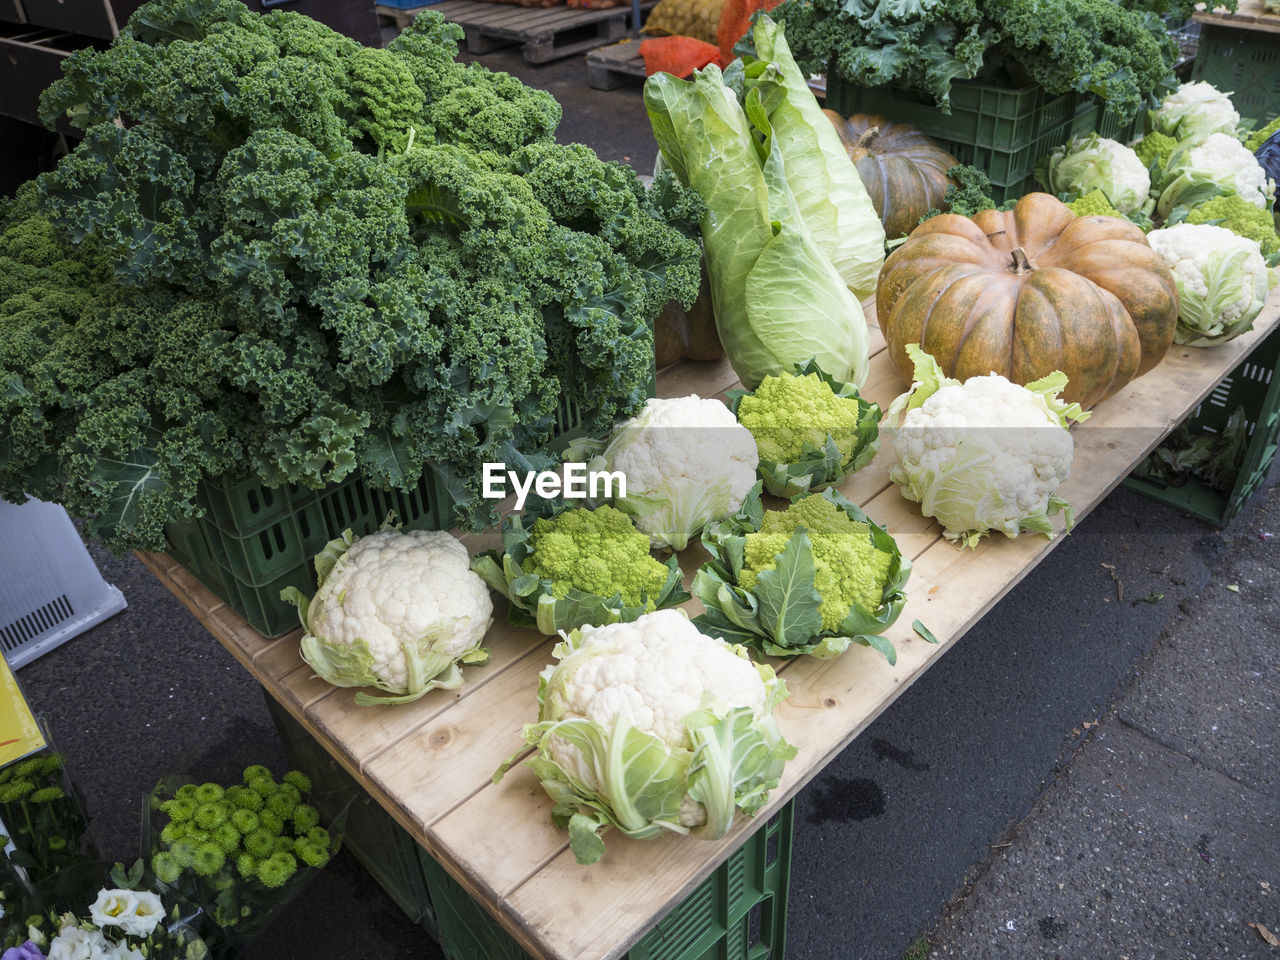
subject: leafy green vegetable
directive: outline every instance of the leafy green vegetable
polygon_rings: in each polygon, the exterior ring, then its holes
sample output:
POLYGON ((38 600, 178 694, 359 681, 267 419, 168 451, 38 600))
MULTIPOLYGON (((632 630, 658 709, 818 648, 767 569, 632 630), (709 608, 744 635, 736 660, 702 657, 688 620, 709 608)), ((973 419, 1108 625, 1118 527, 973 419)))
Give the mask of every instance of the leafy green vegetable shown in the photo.
POLYGON ((882 632, 895 621, 905 601, 904 587, 910 572, 911 562, 902 556, 893 538, 853 504, 831 489, 795 500, 785 511, 764 511, 758 485, 736 516, 708 528, 702 540, 712 559, 695 574, 692 590, 707 610, 694 621, 703 632, 746 644, 770 656, 793 656, 805 653, 825 659, 841 654, 853 643, 875 647, 893 664, 897 653, 882 632))
POLYGON ((934 644, 938 643, 938 638, 918 619, 913 621, 912 626, 913 631, 928 643, 934 644))
POLYGON ((564 502, 531 506, 524 517, 511 513, 502 524, 503 549, 488 551, 474 558, 471 568, 509 601, 509 619, 512 624, 534 626, 548 636, 580 626, 630 621, 659 608, 677 605, 691 597, 683 588, 681 569, 674 554, 664 563, 651 556, 649 538, 637 530, 630 517, 611 506, 568 508, 564 502))
POLYGON ((79 50, 41 100, 46 119, 66 115, 86 132, 80 145, 3 214, 0 291, 0 494, 18 501, 27 493, 64 504, 113 549, 164 549, 164 522, 196 514, 195 493, 204 478, 253 474, 268 485, 324 486, 359 470, 375 487, 410 489, 430 470, 448 491, 461 525, 482 527, 494 514, 481 495, 481 463, 540 465, 564 393, 577 398, 584 429, 597 433, 640 407, 652 383, 652 319, 669 299, 692 302, 699 278, 701 200, 666 173, 647 191, 628 167, 601 161, 586 147, 553 142, 560 108, 549 94, 454 58, 461 29, 428 12, 383 50, 368 50, 303 15, 277 11, 260 16, 234 0, 157 0, 141 7, 108 50, 79 50))
MULTIPOLYGON (((605 850, 599 832, 611 826, 638 840, 673 833, 713 840, 726 835, 738 809, 750 816, 763 806, 795 749, 781 737, 773 712, 788 693, 769 665, 752 663, 746 649, 698 632, 679 610, 653 612, 634 622, 572 631, 552 652, 556 660, 540 674, 538 722, 524 726, 524 740, 537 749, 529 764, 554 802, 552 821, 569 831, 570 846, 580 864, 597 862, 605 850)), ((517 758, 518 754, 497 770, 495 782, 517 758)))
POLYGON ((771 15, 784 23, 799 67, 806 73, 826 73, 858 86, 905 88, 930 96, 949 112, 951 84, 958 79, 987 79, 1019 87, 1029 79, 1054 96, 1072 91, 1096 95, 1126 120, 1158 93, 1174 85, 1172 67, 1179 54, 1155 3, 1073 0, 1051 3, 1028 0, 785 0, 771 15))
POLYGON ((1280 252, 1280 237, 1277 233, 1273 215, 1269 209, 1259 208, 1237 194, 1226 194, 1211 198, 1192 207, 1185 212, 1184 222, 1195 224, 1211 224, 1223 227, 1238 235, 1258 242, 1263 257, 1272 257, 1280 252))
MULTIPOLYGON (((944 194, 944 201, 948 212, 961 216, 971 217, 984 210, 996 209, 997 205, 991 197, 992 189, 989 178, 980 170, 973 166, 960 164, 948 169, 947 176, 955 182, 948 184, 944 194)), ((921 222, 939 214, 944 211, 930 208, 921 218, 921 222)))
MULTIPOLYGON (((752 389, 767 375, 787 372, 814 355, 835 378, 857 384, 865 379, 869 363, 866 324, 860 306, 826 251, 831 240, 816 240, 807 215, 819 225, 838 223, 841 237, 848 224, 865 221, 860 199, 845 173, 837 177, 836 159, 856 175, 846 153, 838 158, 809 144, 821 131, 795 103, 801 97, 791 73, 770 62, 755 61, 748 67, 736 67, 746 87, 744 107, 716 65, 707 66, 690 83, 660 72, 645 82, 645 104, 665 165, 708 203, 702 229, 717 329, 727 355, 744 385, 752 389), (828 188, 838 208, 823 198, 828 188), (803 208, 795 191, 798 187, 805 199, 803 208)), ((850 256, 875 273, 882 259, 882 236, 873 254, 860 239, 853 251, 837 252, 851 277, 865 272, 847 263, 850 256)), ((870 230, 883 232, 868 202, 870 230)), ((775 37, 775 55, 786 49, 781 37, 775 37)))
POLYGON ((1125 215, 1120 212, 1113 207, 1106 193, 1101 189, 1096 188, 1066 203, 1067 207, 1078 216, 1110 216, 1125 219, 1125 215))
POLYGON ((730 409, 755 437, 760 459, 758 469, 767 493, 791 498, 833 484, 869 463, 879 448, 878 424, 881 412, 877 404, 861 399, 853 384, 841 383, 823 372, 815 360, 809 360, 792 375, 766 377, 755 391, 730 391, 730 409))
POLYGON ((1193 477, 1223 495, 1229 495, 1234 488, 1247 450, 1249 435, 1246 408, 1240 406, 1233 410, 1221 431, 1215 433, 1195 432, 1184 422, 1134 470, 1134 475, 1176 487, 1184 485, 1193 477))
POLYGON ((883 257, 884 232, 872 202, 836 130, 824 114, 792 56, 782 26, 763 14, 752 31, 757 58, 744 59, 744 89, 748 97, 756 89, 785 165, 785 179, 811 237, 831 261, 856 298, 862 300, 874 293, 883 257))

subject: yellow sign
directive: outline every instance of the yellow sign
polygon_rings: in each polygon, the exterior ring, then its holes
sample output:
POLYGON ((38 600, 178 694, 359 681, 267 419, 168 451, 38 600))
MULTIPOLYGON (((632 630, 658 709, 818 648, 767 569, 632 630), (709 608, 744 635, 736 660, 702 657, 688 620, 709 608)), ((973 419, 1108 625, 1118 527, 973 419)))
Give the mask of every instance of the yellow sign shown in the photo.
POLYGON ((46 741, 36 721, 6 660, 0 655, 0 768, 46 746, 46 741))

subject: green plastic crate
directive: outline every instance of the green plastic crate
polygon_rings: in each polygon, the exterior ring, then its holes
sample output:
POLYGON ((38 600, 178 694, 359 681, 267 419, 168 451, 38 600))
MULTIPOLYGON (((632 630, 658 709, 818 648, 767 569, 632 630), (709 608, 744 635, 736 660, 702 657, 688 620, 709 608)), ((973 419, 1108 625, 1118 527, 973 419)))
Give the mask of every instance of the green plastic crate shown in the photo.
POLYGON ((1187 421, 1193 430, 1206 433, 1220 433, 1234 409, 1244 405, 1249 437, 1243 462, 1232 491, 1225 496, 1192 478, 1177 486, 1134 476, 1123 481, 1127 488, 1155 500, 1179 508, 1222 527, 1237 515, 1266 478, 1276 454, 1280 430, 1280 378, 1274 374, 1280 363, 1280 328, 1270 334, 1192 413, 1187 421))
POLYGON ((1123 124, 1093 98, 1070 93, 1052 97, 1035 84, 1013 89, 974 80, 953 82, 951 94, 951 114, 943 113, 930 96, 908 90, 860 87, 828 77, 827 106, 844 115, 875 112, 916 127, 947 149, 960 163, 979 168, 991 181, 993 198, 998 204, 1041 189, 1033 174, 1038 160, 1061 143, 1097 131, 1116 139, 1142 126, 1142 118, 1123 124))
MULTIPOLYGON (((327 542, 350 528, 359 536, 375 532, 393 511, 404 529, 449 529, 455 520, 451 499, 433 471, 428 470, 411 492, 372 489, 359 474, 317 491, 297 485, 270 489, 256 479, 202 482, 196 501, 205 517, 166 524, 167 553, 261 634, 275 638, 299 626, 296 608, 279 599, 280 590, 293 585, 309 596, 316 588, 313 559, 327 542)), ((547 448, 558 455, 571 440, 583 435, 590 412, 581 398, 565 392, 561 397, 554 415, 554 436, 547 448)), ((650 379, 649 394, 655 393, 657 379, 650 379)))
POLYGON ((1193 81, 1207 81, 1220 90, 1230 92, 1232 102, 1243 117, 1254 119, 1260 127, 1280 113, 1280 34, 1202 23, 1192 75, 1193 81))
MULTIPOLYGON (((451 960, 532 960, 526 952, 390 815, 385 812, 304 728, 264 690, 267 705, 291 766, 310 776, 316 796, 357 799, 348 812, 343 842, 406 914, 430 933, 451 960)), ((794 801, 787 803, 627 953, 627 960, 778 960, 785 955, 786 914, 794 821, 794 801)))
POLYGON ((313 801, 325 822, 330 822, 339 810, 348 798, 354 798, 347 812, 342 846, 351 852, 413 922, 426 928, 433 938, 437 936, 434 915, 417 845, 403 828, 361 788, 354 778, 264 689, 264 698, 291 768, 300 770, 312 779, 313 801))
POLYGON ((268 488, 253 479, 226 485, 208 480, 202 484, 196 500, 206 511, 206 518, 167 523, 168 553, 259 632, 267 636, 279 636, 299 626, 296 608, 279 599, 280 590, 291 585, 309 594, 315 590, 313 559, 328 541, 350 527, 359 536, 376 531, 393 510, 405 529, 447 529, 454 519, 449 498, 430 470, 410 492, 375 490, 358 474, 318 491, 300 487, 268 488))
MULTIPOLYGON (((627 960, 778 960, 785 956, 786 914, 795 801, 787 804, 649 932, 626 954, 627 960)), ((422 859, 435 909, 441 946, 449 960, 533 960, 530 956, 442 867, 423 851, 422 859)))

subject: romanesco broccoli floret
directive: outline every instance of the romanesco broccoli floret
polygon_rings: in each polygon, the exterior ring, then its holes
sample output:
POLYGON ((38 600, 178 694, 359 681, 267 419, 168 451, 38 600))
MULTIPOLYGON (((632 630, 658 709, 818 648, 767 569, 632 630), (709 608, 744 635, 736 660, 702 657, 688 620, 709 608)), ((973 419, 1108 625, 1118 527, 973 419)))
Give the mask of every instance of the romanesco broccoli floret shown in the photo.
POLYGON ((1078 216, 1098 215, 1120 217, 1125 217, 1112 206, 1104 191, 1100 189, 1095 189, 1074 200, 1067 203, 1067 207, 1078 216))
POLYGON ((668 567, 651 556, 649 538, 638 531, 629 516, 606 504, 595 510, 572 508, 551 519, 541 518, 534 522, 530 538, 531 556, 526 569, 553 581, 552 594, 563 598, 571 588, 608 599, 619 593, 627 606, 643 605, 651 611, 668 577, 668 567))
POLYGON ((1259 148, 1275 133, 1280 129, 1280 117, 1277 117, 1265 126, 1253 132, 1244 142, 1247 149, 1256 153, 1259 148))
POLYGON ((814 585, 822 600, 819 610, 825 631, 836 632, 855 602, 873 613, 880 605, 892 557, 874 546, 866 523, 853 520, 833 502, 817 493, 796 500, 784 511, 766 511, 760 531, 745 536, 745 563, 739 579, 740 586, 750 591, 762 571, 775 568, 777 556, 801 527, 806 530, 811 542, 815 572, 814 585))
POLYGON ((767 376, 754 393, 743 397, 737 411, 739 420, 755 437, 760 459, 776 463, 791 463, 801 458, 805 443, 821 451, 828 435, 835 440, 846 464, 855 457, 858 438, 859 406, 856 399, 838 397, 829 385, 814 372, 803 376, 767 376))
POLYGON ((1154 131, 1142 138, 1133 148, 1142 162, 1150 168, 1154 160, 1161 170, 1167 165, 1171 155, 1178 145, 1178 141, 1170 135, 1154 131))
POLYGON ((1258 208, 1237 194, 1227 194, 1215 197, 1194 206, 1186 216, 1185 222, 1193 224, 1214 224, 1228 229, 1240 236, 1254 240, 1259 243, 1262 255, 1267 256, 1280 252, 1280 238, 1277 234, 1271 210, 1258 208))

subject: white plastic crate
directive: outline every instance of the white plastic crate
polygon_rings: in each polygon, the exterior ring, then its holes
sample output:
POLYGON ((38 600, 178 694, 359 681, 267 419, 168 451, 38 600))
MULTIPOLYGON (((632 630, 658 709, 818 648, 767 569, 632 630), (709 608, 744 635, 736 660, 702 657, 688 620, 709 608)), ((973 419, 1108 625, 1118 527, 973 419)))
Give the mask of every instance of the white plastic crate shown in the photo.
POLYGON ((32 500, 18 506, 0 499, 0 650, 12 668, 17 669, 124 608, 127 603, 119 590, 104 581, 63 507, 32 500))

